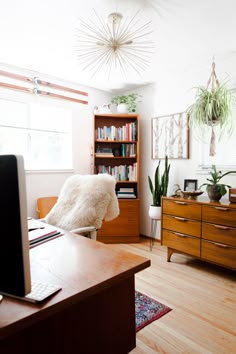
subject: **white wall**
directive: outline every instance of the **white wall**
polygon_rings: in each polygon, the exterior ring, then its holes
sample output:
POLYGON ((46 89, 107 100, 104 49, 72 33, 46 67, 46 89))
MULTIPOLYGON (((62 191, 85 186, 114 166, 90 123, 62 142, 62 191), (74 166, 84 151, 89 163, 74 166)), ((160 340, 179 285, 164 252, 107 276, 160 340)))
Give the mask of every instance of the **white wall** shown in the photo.
MULTIPOLYGON (((191 78, 182 76, 182 80, 173 72, 164 71, 164 73, 158 76, 158 83, 144 86, 134 91, 142 95, 142 100, 138 106, 138 112, 140 116, 140 150, 141 154, 140 159, 140 197, 141 201, 140 214, 140 233, 144 235, 150 235, 150 220, 148 216, 149 205, 151 205, 151 195, 148 184, 147 176, 149 175, 153 178, 154 173, 158 160, 151 159, 151 119, 155 117, 184 111, 192 102, 194 92, 188 88, 194 87, 195 81, 199 80, 199 76, 191 78)), ((170 178, 168 195, 172 195, 174 184, 179 184, 183 189, 184 179, 198 179, 198 186, 205 182, 208 174, 199 173, 198 165, 200 161, 199 149, 200 143, 194 136, 190 129, 190 158, 181 160, 169 160, 171 165, 170 170, 170 178)), ((225 177, 223 182, 236 187, 236 179, 235 175, 225 177)), ((156 237, 160 238, 158 227, 156 237)), ((224 198, 228 199, 228 193, 224 198)), ((162 166, 165 164, 163 160, 162 166)))

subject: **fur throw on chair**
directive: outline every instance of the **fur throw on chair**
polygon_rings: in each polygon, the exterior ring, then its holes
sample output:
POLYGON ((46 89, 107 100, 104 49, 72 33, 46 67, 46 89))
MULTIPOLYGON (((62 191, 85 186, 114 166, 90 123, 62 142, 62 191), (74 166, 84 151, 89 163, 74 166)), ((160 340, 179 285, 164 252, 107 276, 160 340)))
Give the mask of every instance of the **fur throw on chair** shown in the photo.
POLYGON ((101 227, 103 220, 108 221, 116 218, 119 214, 119 206, 117 197, 115 193, 115 185, 116 183, 115 178, 107 174, 100 174, 96 175, 73 175, 66 180, 59 195, 57 202, 44 219, 48 223, 69 231, 80 227, 91 226, 95 226, 97 230, 101 227))

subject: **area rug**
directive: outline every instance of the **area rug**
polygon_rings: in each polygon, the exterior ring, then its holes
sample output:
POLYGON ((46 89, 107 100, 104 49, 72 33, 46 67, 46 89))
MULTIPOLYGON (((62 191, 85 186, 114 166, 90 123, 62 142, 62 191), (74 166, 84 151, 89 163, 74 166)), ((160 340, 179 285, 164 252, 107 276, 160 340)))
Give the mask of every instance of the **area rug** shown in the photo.
POLYGON ((172 310, 172 309, 167 306, 148 296, 137 291, 135 291, 135 303, 136 325, 136 332, 137 332, 141 329, 155 320, 161 317, 172 310))

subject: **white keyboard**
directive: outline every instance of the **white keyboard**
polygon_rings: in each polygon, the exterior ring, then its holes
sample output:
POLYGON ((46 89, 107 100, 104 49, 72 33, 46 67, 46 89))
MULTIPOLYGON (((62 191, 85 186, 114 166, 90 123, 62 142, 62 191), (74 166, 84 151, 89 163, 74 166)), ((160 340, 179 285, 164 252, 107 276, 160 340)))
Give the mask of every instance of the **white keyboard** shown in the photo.
POLYGON ((61 288, 57 286, 52 284, 36 283, 32 282, 31 287, 31 292, 24 297, 24 300, 35 303, 40 302, 44 300, 53 294, 61 290, 61 288))

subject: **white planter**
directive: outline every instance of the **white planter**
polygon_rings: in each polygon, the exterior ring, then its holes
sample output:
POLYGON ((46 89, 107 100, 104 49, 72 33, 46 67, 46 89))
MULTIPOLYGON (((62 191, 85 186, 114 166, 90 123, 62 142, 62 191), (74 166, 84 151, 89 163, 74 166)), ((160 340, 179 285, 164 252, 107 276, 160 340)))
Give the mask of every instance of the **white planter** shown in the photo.
POLYGON ((117 105, 117 112, 120 113, 128 113, 128 105, 124 103, 121 103, 117 105))
POLYGON ((159 206, 150 206, 149 209, 149 217, 152 219, 160 220, 161 218, 161 207, 159 206))

